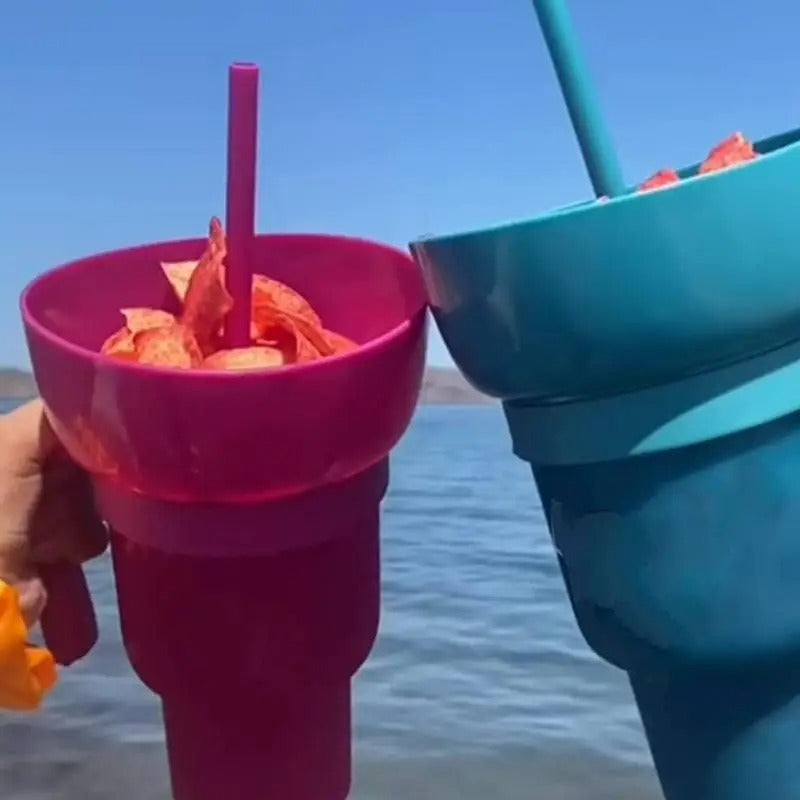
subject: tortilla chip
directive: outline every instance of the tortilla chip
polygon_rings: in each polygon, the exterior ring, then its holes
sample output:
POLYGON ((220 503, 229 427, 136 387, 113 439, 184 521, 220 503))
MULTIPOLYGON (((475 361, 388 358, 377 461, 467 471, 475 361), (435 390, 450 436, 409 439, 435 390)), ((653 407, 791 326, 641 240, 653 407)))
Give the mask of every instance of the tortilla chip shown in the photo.
POLYGON ((254 346, 225 350, 222 336, 224 319, 233 306, 233 300, 224 285, 226 242, 224 232, 218 219, 212 218, 206 249, 198 261, 162 262, 161 268, 183 309, 178 319, 166 311, 146 308, 129 308, 121 310, 127 324, 108 338, 101 348, 101 353, 120 360, 185 369, 272 369, 288 364, 309 362, 354 350, 358 346, 347 338, 324 328, 319 316, 304 297, 286 284, 259 274, 253 276, 250 336, 254 346))
POLYGON ((342 355, 358 349, 358 345, 354 342, 343 335, 324 329, 323 334, 331 347, 334 355, 342 355))
POLYGON ((668 169, 664 169, 656 173, 640 185, 638 192, 646 192, 665 187, 680 182, 680 178, 674 170, 668 169))
POLYGON ((299 330, 295 329, 294 334, 295 345, 294 348, 294 363, 307 363, 312 362, 324 357, 308 338, 299 330))
POLYGON ((132 333, 125 326, 107 338, 101 347, 101 353, 122 360, 136 360, 136 350, 134 345, 132 333))
POLYGON ((191 276, 199 263, 196 259, 192 261, 176 262, 162 262, 161 267, 167 279, 180 302, 183 303, 185 298, 191 276))
POLYGON ((175 317, 171 313, 157 309, 141 308, 129 308, 120 310, 126 322, 126 328, 131 334, 135 334, 145 330, 172 325, 176 321, 175 317))
POLYGON ((271 369, 282 366, 285 362, 283 353, 278 349, 265 346, 252 346, 218 351, 207 357, 202 363, 201 369, 230 370, 271 369))
POLYGON ((222 272, 222 262, 226 253, 224 234, 219 219, 213 218, 211 222, 209 242, 207 247, 190 278, 185 297, 181 321, 186 328, 192 332, 197 343, 205 355, 210 354, 212 341, 217 334, 225 316, 233 306, 233 300, 225 287, 222 272))
MULTIPOLYGON (((721 170, 755 159, 759 157, 752 144, 742 133, 735 133, 723 142, 712 149, 709 155, 699 168, 698 174, 707 174, 721 170)), ((638 192, 644 192, 665 187, 680 182, 680 176, 672 170, 666 169, 658 172, 638 187, 638 192)))
MULTIPOLYGON (((257 273, 253 277, 253 305, 254 309, 264 305, 281 308, 304 317, 317 326, 322 326, 319 317, 305 298, 286 284, 257 273)), ((162 262, 161 267, 176 296, 182 303, 185 299, 191 277, 198 265, 199 261, 184 261, 182 262, 162 262)), ((221 269, 221 276, 223 280, 225 274, 223 265, 221 269)))
POLYGON ((188 369, 197 367, 202 363, 203 355, 192 333, 179 323, 172 325, 144 330, 134 335, 134 343, 137 363, 155 366, 161 366, 182 369, 188 369))
POLYGON ((253 313, 254 319, 261 308, 274 308, 302 318, 310 324, 318 328, 323 326, 319 317, 305 298, 285 284, 260 274, 253 274, 253 313))
POLYGON ((745 162, 756 159, 758 156, 751 142, 744 137, 742 133, 737 132, 714 148, 699 169, 699 174, 706 174, 724 169, 745 162))

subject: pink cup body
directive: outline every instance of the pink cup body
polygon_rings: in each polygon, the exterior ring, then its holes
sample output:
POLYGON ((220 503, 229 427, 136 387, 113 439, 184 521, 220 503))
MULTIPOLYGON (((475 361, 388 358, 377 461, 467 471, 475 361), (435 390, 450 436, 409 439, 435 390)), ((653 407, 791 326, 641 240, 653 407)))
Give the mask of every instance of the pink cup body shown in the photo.
POLYGON ((137 675, 162 698, 175 800, 218 800, 222 797, 274 797, 283 800, 344 800, 350 785, 350 682, 373 645, 379 618, 379 508, 388 482, 388 454, 410 421, 421 384, 425 349, 425 294, 416 268, 404 253, 363 241, 323 236, 259 236, 253 269, 292 285, 317 308, 326 326, 364 345, 353 354, 271 372, 217 373, 151 369, 107 360, 96 353, 105 337, 120 325, 119 307, 175 307, 157 262, 198 258, 203 241, 168 243, 91 257, 52 271, 33 283, 22 298, 23 315, 36 379, 54 425, 68 452, 94 475, 98 504, 112 528, 112 552, 125 647, 137 675))
POLYGON ((373 645, 379 620, 379 506, 388 482, 386 459, 348 480, 284 499, 240 506, 228 515, 235 538, 224 556, 217 547, 201 553, 193 534, 219 524, 215 542, 224 541, 225 507, 205 512, 196 506, 138 498, 100 481, 97 498, 113 528, 112 550, 124 640, 131 663, 143 682, 162 697, 175 800, 217 800, 224 797, 278 797, 284 800, 337 800, 346 797, 350 783, 350 683, 373 645), (171 544, 167 551, 158 542, 163 538, 171 544))

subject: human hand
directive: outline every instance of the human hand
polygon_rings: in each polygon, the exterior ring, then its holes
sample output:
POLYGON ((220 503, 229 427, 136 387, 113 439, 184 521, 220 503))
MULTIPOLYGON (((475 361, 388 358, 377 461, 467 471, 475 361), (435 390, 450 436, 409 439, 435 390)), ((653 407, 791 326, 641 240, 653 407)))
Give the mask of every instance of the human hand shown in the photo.
MULTIPOLYGON (((24 621, 25 632, 38 622, 48 601, 46 585, 41 574, 56 565, 78 565, 101 554, 107 546, 107 532, 94 507, 92 488, 88 476, 67 457, 47 420, 41 401, 36 399, 0 417, 0 587, 11 588, 14 596, 0 596, 0 607, 8 611, 9 603, 18 607, 24 621)), ((2 674, 0 674, 0 704, 9 707, 9 699, 18 696, 2 692, 2 674)), ((39 701, 29 691, 23 707, 35 707, 39 701)), ((3 636, 0 636, 0 662, 3 657, 3 636)), ((19 639, 20 631, 17 626, 13 634, 19 639)))

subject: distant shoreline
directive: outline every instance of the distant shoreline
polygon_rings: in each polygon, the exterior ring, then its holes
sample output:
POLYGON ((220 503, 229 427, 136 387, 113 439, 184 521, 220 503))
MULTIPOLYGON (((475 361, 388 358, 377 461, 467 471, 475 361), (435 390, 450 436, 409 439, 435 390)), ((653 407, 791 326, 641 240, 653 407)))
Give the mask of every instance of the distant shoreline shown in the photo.
MULTIPOLYGON (((425 373, 420 400, 420 405, 451 405, 462 406, 491 405, 497 401, 479 392, 467 383, 457 370, 439 367, 428 367, 425 373)), ((0 368, 0 400, 25 400, 38 394, 32 374, 24 369, 10 368, 0 368)))
POLYGON ((498 401, 474 389, 457 370, 453 369, 437 367, 428 367, 425 373, 420 400, 420 405, 457 405, 464 406, 487 405, 494 405, 498 401))

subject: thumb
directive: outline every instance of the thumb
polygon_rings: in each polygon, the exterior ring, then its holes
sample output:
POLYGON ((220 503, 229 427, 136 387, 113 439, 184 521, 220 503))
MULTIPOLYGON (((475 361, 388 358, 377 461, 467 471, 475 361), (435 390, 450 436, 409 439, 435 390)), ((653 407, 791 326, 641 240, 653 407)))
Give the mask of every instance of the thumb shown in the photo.
POLYGON ((36 573, 30 576, 13 581, 13 587, 18 595, 20 609, 26 625, 29 630, 38 623, 47 604, 48 595, 44 583, 36 573))
POLYGON ((5 452, 0 457, 9 461, 22 471, 39 469, 52 456, 61 451, 60 444, 47 417, 41 398, 35 398, 0 417, 5 452))
POLYGON ((39 617, 46 602, 46 591, 32 564, 30 533, 31 523, 42 492, 42 463, 58 449, 58 442, 46 418, 42 402, 38 399, 29 402, 11 412, 0 417, 0 579, 14 586, 19 596, 20 605, 27 624, 32 625, 39 617))

